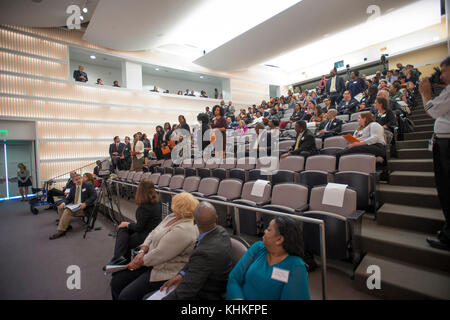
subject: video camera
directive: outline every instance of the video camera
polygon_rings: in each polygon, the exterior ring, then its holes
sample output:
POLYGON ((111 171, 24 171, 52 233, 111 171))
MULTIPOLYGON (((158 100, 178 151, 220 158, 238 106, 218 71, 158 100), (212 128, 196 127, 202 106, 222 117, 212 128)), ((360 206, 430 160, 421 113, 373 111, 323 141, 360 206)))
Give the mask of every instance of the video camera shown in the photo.
POLYGON ((442 85, 446 84, 441 80, 440 75, 441 77, 442 72, 439 67, 434 67, 435 72, 429 77, 428 78, 431 84, 432 96, 437 96, 442 88, 442 85))

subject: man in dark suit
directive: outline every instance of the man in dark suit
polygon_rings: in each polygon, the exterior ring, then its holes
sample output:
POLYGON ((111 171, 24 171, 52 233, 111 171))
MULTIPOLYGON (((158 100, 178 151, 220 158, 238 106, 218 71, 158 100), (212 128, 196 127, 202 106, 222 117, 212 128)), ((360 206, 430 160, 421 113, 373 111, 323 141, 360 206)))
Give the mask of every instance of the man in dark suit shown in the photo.
POLYGON ((251 153, 256 151, 256 157, 260 157, 260 153, 265 156, 270 156, 271 152, 271 142, 272 136, 270 131, 265 130, 265 126, 261 123, 257 123, 255 126, 255 131, 257 135, 255 141, 251 140, 249 144, 246 148, 245 154, 247 158, 251 153))
POLYGON ((88 81, 88 77, 86 73, 84 71, 84 66, 80 65, 78 70, 75 70, 73 74, 73 79, 74 77, 75 81, 82 82, 86 82, 88 81))
POLYGON ((109 148, 109 153, 111 157, 111 160, 114 171, 116 169, 122 169, 120 163, 120 158, 122 155, 124 151, 125 146, 124 144, 120 142, 120 137, 115 135, 114 139, 114 143, 111 144, 109 148))
POLYGON ((59 238, 65 235, 67 231, 71 229, 70 222, 72 217, 82 217, 90 214, 93 208, 97 195, 93 185, 89 183, 83 183, 81 175, 76 174, 73 179, 74 185, 70 190, 69 194, 65 200, 58 207, 58 212, 59 222, 57 232, 48 239, 53 240, 59 238), (80 205, 79 209, 74 212, 68 208, 65 207, 70 204, 78 204, 80 205))
POLYGON ((316 143, 315 142, 315 138, 311 131, 307 129, 307 125, 305 121, 301 120, 296 122, 295 126, 295 130, 297 133, 296 141, 289 151, 281 156, 281 160, 282 159, 290 155, 298 155, 306 157, 313 155, 317 153, 316 143))
POLYGON ((339 134, 341 132, 342 128, 343 121, 340 119, 336 119, 337 112, 338 111, 334 109, 330 109, 327 113, 327 120, 322 121, 319 126, 316 132, 316 137, 321 138, 325 138, 339 134))
POLYGON ((173 278, 169 280, 162 286, 160 290, 165 290, 172 287, 176 288, 163 300, 221 300, 226 290, 228 275, 232 268, 231 243, 229 234, 225 229, 217 224, 217 215, 214 206, 207 202, 201 202, 194 214, 194 218, 200 234, 195 245, 195 248, 186 266, 173 278))
POLYGON ((327 96, 331 99, 331 105, 334 106, 339 103, 342 98, 342 95, 345 90, 345 82, 343 78, 338 76, 337 77, 337 73, 336 69, 332 69, 330 73, 330 78, 327 82, 326 87, 326 92, 327 96))
POLYGON ((337 108, 339 114, 350 114, 355 113, 358 108, 359 104, 357 100, 353 98, 351 92, 347 89, 344 93, 343 97, 344 97, 342 101, 339 104, 337 108))

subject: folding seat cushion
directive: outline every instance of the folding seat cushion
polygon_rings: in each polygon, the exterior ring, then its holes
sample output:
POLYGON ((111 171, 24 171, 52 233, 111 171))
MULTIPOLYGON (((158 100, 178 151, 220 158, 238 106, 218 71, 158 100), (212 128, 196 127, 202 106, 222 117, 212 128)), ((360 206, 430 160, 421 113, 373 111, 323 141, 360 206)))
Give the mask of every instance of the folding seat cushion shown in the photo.
MULTIPOLYGON (((220 182, 217 194, 209 197, 210 199, 222 201, 227 202, 237 199, 241 196, 242 184, 244 183, 238 179, 225 179, 220 182)), ((222 206, 214 203, 218 217, 218 224, 225 226, 231 226, 231 214, 232 210, 226 206, 222 206)))
MULTIPOLYGON (((320 186, 312 189, 309 205, 309 210, 302 215, 308 217, 323 220, 325 224, 325 234, 327 258, 340 260, 345 259, 352 258, 354 264, 358 263, 361 255, 360 248, 356 235, 360 235, 362 211, 357 211, 357 196, 356 191, 349 188, 345 190, 342 207, 323 203, 323 199, 326 186, 320 186)), ((320 256, 320 250, 319 229, 315 224, 303 223, 303 230, 305 246, 305 250, 320 256)))
POLYGON ((287 151, 293 146, 296 141, 294 140, 283 140, 285 141, 280 141, 279 146, 279 150, 282 151, 287 151))
POLYGON ((324 148, 337 147, 342 148, 346 148, 348 145, 348 143, 346 139, 342 136, 332 136, 334 137, 329 137, 325 139, 324 140, 324 148))
POLYGON ((209 178, 205 178, 201 179, 198 189, 198 191, 194 192, 192 192, 193 195, 199 197, 209 197, 217 194, 218 188, 221 180, 219 178, 211 177, 209 178))
POLYGON ((341 133, 352 133, 359 128, 359 126, 358 122, 349 122, 351 123, 346 123, 342 125, 342 128, 341 133))
POLYGON ((336 119, 344 120, 342 121, 347 122, 350 120, 350 116, 348 114, 346 115, 338 115, 337 114, 336 119))
POLYGON ((322 148, 323 142, 321 138, 315 138, 316 146, 317 150, 323 149, 322 148))
MULTIPOLYGON (((186 176, 179 175, 175 176, 172 176, 170 180, 169 185, 164 187, 160 187, 159 189, 163 191, 175 191, 182 188, 185 177, 186 176)), ((163 192, 160 192, 160 198, 162 203, 165 204, 171 205, 172 194, 163 192)), ((166 176, 166 174, 164 174, 160 179, 161 182, 162 177, 166 176)))
MULTIPOLYGON (((271 186, 270 182, 267 182, 264 187, 263 191, 261 195, 256 195, 252 192, 255 185, 261 183, 261 181, 250 181, 245 183, 242 190, 241 198, 233 201, 235 203, 248 206, 249 207, 261 207, 266 204, 270 201, 271 190, 271 186)), ((259 234, 263 231, 261 223, 261 214, 257 213, 250 209, 239 209, 239 213, 240 231, 245 234, 251 235, 255 235, 259 234)), ((233 224, 236 229, 236 222, 233 215, 232 217, 233 224)))
POLYGON ((351 114, 350 118, 350 122, 357 121, 358 121, 359 115, 362 113, 360 112, 356 113, 351 114))
POLYGON ((323 155, 330 155, 334 156, 335 155, 340 151, 344 150, 344 148, 338 147, 328 147, 320 150, 320 154, 323 155))
POLYGON ((140 181, 144 173, 142 171, 140 172, 136 172, 134 176, 133 175, 132 183, 135 184, 139 184, 140 181))

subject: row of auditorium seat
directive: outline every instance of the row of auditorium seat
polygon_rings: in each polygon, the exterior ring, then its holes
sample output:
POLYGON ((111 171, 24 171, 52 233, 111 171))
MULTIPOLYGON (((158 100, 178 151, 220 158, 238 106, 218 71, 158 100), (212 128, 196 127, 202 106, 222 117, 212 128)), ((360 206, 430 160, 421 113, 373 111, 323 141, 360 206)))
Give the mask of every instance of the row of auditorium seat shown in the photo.
MULTIPOLYGON (((255 236, 260 234, 268 224, 272 216, 255 212, 252 208, 259 208, 320 219, 325 222, 327 246, 327 257, 333 259, 351 259, 355 262, 359 255, 355 250, 356 245, 347 246, 355 241, 354 232, 360 230, 361 217, 364 211, 357 211, 357 192, 351 188, 346 189, 344 197, 344 203, 342 207, 331 206, 322 204, 323 195, 325 190, 325 186, 316 186, 309 191, 308 187, 300 184, 290 183, 282 183, 274 185, 270 182, 266 183, 262 196, 253 196, 252 191, 256 181, 243 182, 242 180, 232 178, 223 180, 213 177, 202 178, 198 176, 189 176, 154 173, 144 173, 140 172, 133 174, 127 173, 127 177, 119 171, 118 180, 127 182, 132 175, 131 182, 137 183, 141 178, 150 178, 154 183, 157 189, 161 191, 182 192, 189 192, 198 197, 219 201, 225 205, 215 203, 220 225, 236 228, 233 210, 224 203, 230 202, 246 206, 247 209, 238 209, 240 230, 242 233, 255 236)), ((317 226, 304 223, 303 228, 304 232, 305 248, 312 253, 320 255, 320 244, 317 226)), ((170 207, 171 194, 161 192, 161 202, 170 207)))

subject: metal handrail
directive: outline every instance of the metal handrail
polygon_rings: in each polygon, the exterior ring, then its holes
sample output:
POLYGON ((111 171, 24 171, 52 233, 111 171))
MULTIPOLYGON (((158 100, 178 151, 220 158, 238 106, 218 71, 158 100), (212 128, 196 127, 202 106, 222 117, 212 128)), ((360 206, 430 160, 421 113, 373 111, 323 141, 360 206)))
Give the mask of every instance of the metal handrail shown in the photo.
MULTIPOLYGON (((323 220, 296 215, 284 213, 279 212, 240 204, 220 201, 202 197, 194 196, 197 199, 201 201, 205 201, 210 203, 219 205, 223 205, 234 208, 234 212, 236 224, 236 228, 237 236, 241 237, 240 236, 240 230, 239 213, 238 209, 242 209, 255 211, 261 213, 272 215, 287 216, 292 218, 306 223, 310 223, 315 224, 319 226, 320 254, 321 261, 322 281, 322 299, 326 301, 327 283, 327 276, 326 272, 327 264, 326 255, 325 224, 323 220)), ((137 187, 137 185, 118 180, 110 179, 110 183, 113 183, 125 185, 133 187, 137 187)), ((180 193, 172 191, 156 189, 157 192, 162 193, 175 195, 180 193)))
MULTIPOLYGON (((66 176, 68 174, 70 174, 70 172, 75 171, 78 173, 78 171, 79 171, 94 164, 96 164, 97 159, 95 162, 92 162, 84 166, 74 169, 73 169, 69 171, 54 177, 53 177, 47 181, 57 180, 59 178, 66 176)), ((102 163, 105 161, 106 161, 110 158, 108 156, 107 158, 99 159, 102 163)))

